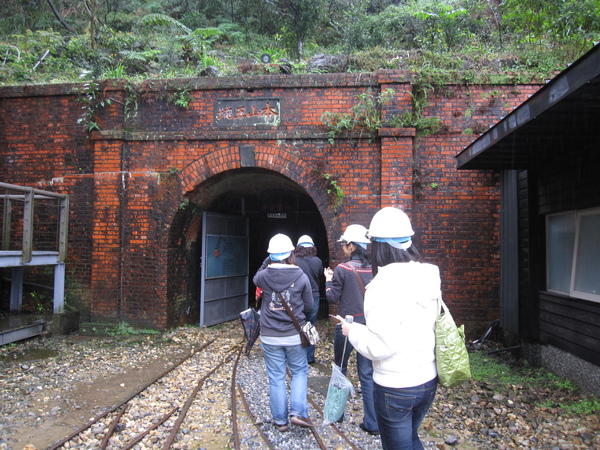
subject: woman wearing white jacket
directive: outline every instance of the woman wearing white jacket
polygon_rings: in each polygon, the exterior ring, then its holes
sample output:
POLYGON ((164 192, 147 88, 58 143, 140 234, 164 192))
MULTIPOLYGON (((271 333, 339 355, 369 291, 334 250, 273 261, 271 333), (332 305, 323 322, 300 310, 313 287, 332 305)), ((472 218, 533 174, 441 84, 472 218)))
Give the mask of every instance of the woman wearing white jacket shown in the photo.
POLYGON ((396 208, 389 207, 381 209, 373 218, 368 232, 372 240, 373 279, 367 287, 364 305, 366 324, 348 323, 338 316, 343 325, 343 334, 347 336, 356 350, 373 361, 374 401, 383 449, 423 449, 418 434, 418 428, 434 400, 437 384, 437 374, 435 362, 435 321, 438 314, 436 301, 441 295, 439 268, 423 262, 411 239, 414 234, 409 220, 405 213, 396 208))

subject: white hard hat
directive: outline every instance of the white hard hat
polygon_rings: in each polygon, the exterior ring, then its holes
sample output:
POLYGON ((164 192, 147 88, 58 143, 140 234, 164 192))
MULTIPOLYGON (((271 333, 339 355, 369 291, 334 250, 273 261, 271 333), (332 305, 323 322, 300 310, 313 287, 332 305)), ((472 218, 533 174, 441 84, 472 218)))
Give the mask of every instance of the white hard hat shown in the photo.
POLYGON ((371 243, 367 235, 367 230, 364 226, 357 224, 350 224, 346 229, 338 241, 344 243, 352 243, 350 242, 366 244, 371 243))
POLYGON ((270 239, 268 248, 267 252, 271 254, 280 254, 290 252, 295 249, 291 240, 287 235, 281 234, 277 234, 270 239))
POLYGON ((314 246, 314 243, 311 237, 307 235, 303 235, 298 239, 297 244, 299 246, 301 245, 306 247, 310 247, 314 246))
POLYGON ((376 213, 372 219, 368 233, 369 237, 374 238, 393 238, 410 237, 414 235, 410 220, 406 214, 400 209, 393 207, 385 207, 376 213))

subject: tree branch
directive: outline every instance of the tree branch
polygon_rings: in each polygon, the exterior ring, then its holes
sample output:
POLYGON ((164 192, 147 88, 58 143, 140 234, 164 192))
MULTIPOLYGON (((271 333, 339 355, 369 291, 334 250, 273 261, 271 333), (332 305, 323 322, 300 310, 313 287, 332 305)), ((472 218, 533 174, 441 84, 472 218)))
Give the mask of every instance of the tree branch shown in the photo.
POLYGON ((275 1, 269 0, 265 0, 266 3, 269 4, 274 7, 277 12, 278 13, 283 16, 287 16, 293 18, 295 17, 290 13, 281 8, 279 4, 278 5, 275 1))
POLYGON ((47 1, 51 8, 54 14, 58 20, 69 32, 74 33, 75 33, 75 31, 63 18, 59 13, 54 5, 52 0, 47 0, 47 1))

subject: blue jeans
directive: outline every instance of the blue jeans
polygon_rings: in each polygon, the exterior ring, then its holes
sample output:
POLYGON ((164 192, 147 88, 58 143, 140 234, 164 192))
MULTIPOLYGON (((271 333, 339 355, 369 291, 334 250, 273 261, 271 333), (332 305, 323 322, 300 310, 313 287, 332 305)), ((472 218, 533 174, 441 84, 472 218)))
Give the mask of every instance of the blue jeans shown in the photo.
POLYGON ((419 386, 404 388, 389 388, 375 384, 374 399, 382 446, 384 450, 400 450, 423 449, 418 433, 419 426, 434 400, 437 388, 437 377, 419 386))
MULTIPOLYGON (((357 369, 362 390, 364 415, 363 422, 366 429, 374 432, 378 430, 373 394, 374 389, 372 361, 357 352, 356 351, 357 363, 357 369)), ((354 348, 349 341, 346 344, 346 351, 342 360, 342 353, 344 353, 344 345, 346 338, 342 333, 341 326, 336 326, 334 334, 334 356, 335 364, 342 368, 342 374, 346 375, 348 362, 351 353, 354 348)))
MULTIPOLYGON (((313 307, 311 311, 306 316, 306 321, 310 322, 311 324, 315 325, 319 309, 320 301, 320 296, 313 296, 313 307)), ((316 346, 312 345, 306 348, 306 354, 308 362, 315 362, 315 347, 316 346)))
POLYGON ((288 424, 288 402, 286 384, 286 362, 289 367, 292 376, 290 397, 291 403, 290 414, 308 418, 307 393, 307 382, 308 368, 305 348, 300 345, 292 346, 278 346, 261 343, 263 351, 269 382, 269 390, 270 408, 274 424, 279 425, 288 424))

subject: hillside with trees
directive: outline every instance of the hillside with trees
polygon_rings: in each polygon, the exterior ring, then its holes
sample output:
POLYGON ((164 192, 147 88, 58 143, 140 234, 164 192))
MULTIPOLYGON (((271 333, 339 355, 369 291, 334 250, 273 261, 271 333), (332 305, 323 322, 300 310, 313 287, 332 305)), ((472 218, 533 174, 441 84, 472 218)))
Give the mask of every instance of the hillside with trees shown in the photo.
POLYGON ((516 83, 549 78, 587 51, 600 37, 600 0, 85 0, 78 2, 67 0, 5 0, 0 20, 0 85, 13 85, 86 81, 110 78, 127 78, 133 82, 151 78, 176 78, 281 73, 370 72, 382 69, 399 69, 417 75, 428 83, 439 84, 448 81, 471 83, 516 83))

